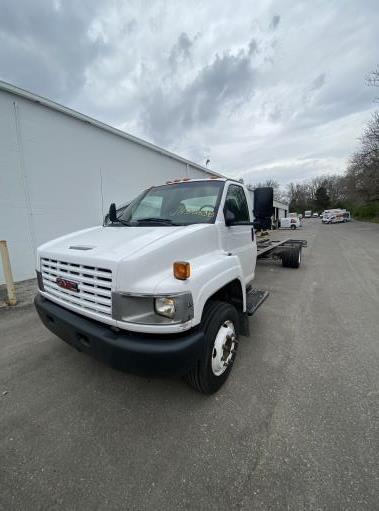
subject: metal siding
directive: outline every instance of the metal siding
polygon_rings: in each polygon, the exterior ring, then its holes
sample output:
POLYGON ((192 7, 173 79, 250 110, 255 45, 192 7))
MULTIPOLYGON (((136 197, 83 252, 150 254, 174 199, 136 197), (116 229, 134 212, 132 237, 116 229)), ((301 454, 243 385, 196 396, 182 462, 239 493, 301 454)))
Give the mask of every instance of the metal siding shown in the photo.
MULTIPOLYGON (((28 222, 28 212, 26 203, 22 176, 20 169, 20 158, 16 132, 13 98, 8 95, 0 94, 0 219, 0 238, 7 240, 13 274, 19 280, 30 278, 31 274, 30 270, 34 257, 28 222)), ((0 283, 4 282, 2 265, 0 260, 0 283)))
MULTIPOLYGON (((100 128, 8 92, 0 91, 0 238, 8 240, 13 274, 16 281, 34 277, 35 264, 34 247, 48 240, 69 232, 101 223, 103 214, 101 207, 101 174, 105 214, 110 202, 120 203, 130 200, 147 187, 180 177, 205 177, 206 173, 195 167, 100 128), (21 143, 17 141, 16 114, 19 120, 19 136, 21 143), (17 103, 17 113, 15 114, 13 102, 17 103)), ((4 281, 0 268, 0 282, 4 281)))

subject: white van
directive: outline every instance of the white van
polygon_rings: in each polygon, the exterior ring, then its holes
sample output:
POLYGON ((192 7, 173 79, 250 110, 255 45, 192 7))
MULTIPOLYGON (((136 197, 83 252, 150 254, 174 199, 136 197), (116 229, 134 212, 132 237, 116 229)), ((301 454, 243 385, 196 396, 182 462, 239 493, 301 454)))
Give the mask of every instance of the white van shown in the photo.
POLYGON ((290 217, 286 217, 280 218, 280 228, 287 228, 294 230, 302 226, 299 218, 297 217, 299 216, 293 217, 295 216, 288 216, 290 217))

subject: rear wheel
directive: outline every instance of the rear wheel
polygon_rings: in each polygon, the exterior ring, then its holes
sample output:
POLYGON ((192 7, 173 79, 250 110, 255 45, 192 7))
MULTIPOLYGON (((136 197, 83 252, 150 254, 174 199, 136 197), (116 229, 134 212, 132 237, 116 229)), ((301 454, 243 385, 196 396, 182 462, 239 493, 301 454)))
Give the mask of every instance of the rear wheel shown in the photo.
POLYGON ((299 268, 299 267, 301 263, 301 247, 299 246, 292 246, 292 247, 284 252, 282 256, 282 263, 283 267, 295 268, 299 268))
POLYGON ((291 225, 290 229, 291 227, 291 230, 295 230, 296 229, 296 225, 291 225))
POLYGON ((203 355, 194 368, 185 377, 187 383, 197 390, 205 394, 211 394, 215 392, 224 384, 230 373, 235 359, 238 342, 238 325, 239 319, 237 311, 233 306, 225 302, 211 301, 205 307, 201 326, 204 332, 205 343, 203 355))

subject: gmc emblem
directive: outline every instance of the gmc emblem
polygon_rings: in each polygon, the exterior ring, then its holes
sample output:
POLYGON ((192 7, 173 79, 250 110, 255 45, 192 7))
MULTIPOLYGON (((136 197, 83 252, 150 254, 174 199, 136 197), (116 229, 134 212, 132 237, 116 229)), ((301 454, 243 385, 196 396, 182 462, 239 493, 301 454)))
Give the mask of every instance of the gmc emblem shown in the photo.
POLYGON ((56 279, 56 284, 60 287, 64 289, 71 290, 69 291, 79 292, 78 283, 76 282, 65 279, 58 277, 56 279))

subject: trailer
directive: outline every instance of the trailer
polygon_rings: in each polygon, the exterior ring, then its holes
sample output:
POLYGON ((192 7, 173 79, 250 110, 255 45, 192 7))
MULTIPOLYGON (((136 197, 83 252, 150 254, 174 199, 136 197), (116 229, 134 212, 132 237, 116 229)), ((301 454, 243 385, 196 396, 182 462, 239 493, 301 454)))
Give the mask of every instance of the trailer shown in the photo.
POLYGON ((351 220, 351 215, 350 211, 345 211, 344 216, 344 221, 346 222, 350 222, 351 220))
POLYGON ((338 208, 337 209, 333 209, 327 210, 324 211, 322 217, 322 223, 329 224, 342 223, 348 221, 350 221, 350 212, 346 211, 346 209, 342 209, 338 208))

